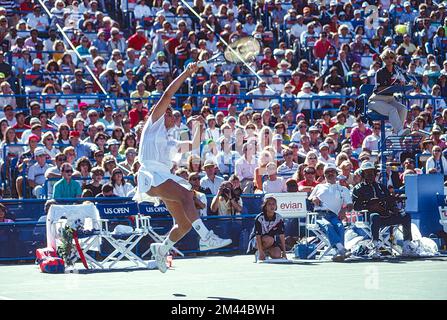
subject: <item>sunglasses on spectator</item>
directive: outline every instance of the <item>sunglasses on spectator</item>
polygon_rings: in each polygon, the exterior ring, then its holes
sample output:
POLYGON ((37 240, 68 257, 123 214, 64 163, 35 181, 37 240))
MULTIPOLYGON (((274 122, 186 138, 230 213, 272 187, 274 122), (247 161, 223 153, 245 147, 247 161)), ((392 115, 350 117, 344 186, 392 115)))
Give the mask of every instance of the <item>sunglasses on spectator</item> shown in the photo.
POLYGON ((59 157, 61 158, 56 158, 56 161, 65 161, 68 159, 65 157, 59 157))
POLYGON ((303 172, 306 174, 316 174, 316 171, 310 171, 312 170, 307 171, 307 170, 303 172))
POLYGON ((64 170, 65 173, 73 173, 73 170, 64 170))
POLYGON ((318 158, 316 157, 310 157, 307 159, 311 160, 315 160, 318 158))

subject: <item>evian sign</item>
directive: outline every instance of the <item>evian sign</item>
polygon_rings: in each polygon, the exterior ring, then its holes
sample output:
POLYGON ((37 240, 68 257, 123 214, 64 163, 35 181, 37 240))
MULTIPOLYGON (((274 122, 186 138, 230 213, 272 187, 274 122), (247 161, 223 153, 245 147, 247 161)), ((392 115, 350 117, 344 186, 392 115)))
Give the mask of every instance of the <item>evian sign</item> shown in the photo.
POLYGON ((285 218, 305 218, 307 213, 306 200, 307 196, 308 196, 306 192, 298 192, 296 193, 275 193, 267 194, 264 196, 273 196, 277 201, 277 213, 281 214, 285 218))

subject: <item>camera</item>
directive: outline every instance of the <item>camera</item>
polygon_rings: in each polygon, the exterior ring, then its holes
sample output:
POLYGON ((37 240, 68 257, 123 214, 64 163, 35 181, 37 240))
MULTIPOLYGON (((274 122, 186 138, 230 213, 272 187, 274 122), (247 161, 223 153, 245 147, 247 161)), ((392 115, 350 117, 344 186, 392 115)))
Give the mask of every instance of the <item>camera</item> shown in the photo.
POLYGON ((221 190, 221 195, 226 199, 227 199, 231 198, 232 194, 232 190, 231 189, 227 187, 223 187, 221 190))

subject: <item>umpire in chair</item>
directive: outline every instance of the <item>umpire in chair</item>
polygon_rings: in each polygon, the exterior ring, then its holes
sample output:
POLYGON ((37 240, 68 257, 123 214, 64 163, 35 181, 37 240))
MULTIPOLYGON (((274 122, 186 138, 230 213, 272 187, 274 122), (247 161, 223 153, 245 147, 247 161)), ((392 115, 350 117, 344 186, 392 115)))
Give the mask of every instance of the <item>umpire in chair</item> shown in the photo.
POLYGON ((362 182, 356 185, 352 193, 352 198, 355 211, 367 210, 368 211, 371 228, 373 249, 369 256, 373 258, 380 258, 380 252, 379 232, 381 228, 394 225, 402 225, 403 229, 403 236, 404 242, 403 247, 402 256, 415 256, 416 254, 412 245, 411 220, 410 214, 406 213, 404 209, 399 209, 398 205, 399 197, 390 194, 386 186, 376 182, 377 171, 373 163, 369 162, 363 162, 360 168, 361 172, 362 182))

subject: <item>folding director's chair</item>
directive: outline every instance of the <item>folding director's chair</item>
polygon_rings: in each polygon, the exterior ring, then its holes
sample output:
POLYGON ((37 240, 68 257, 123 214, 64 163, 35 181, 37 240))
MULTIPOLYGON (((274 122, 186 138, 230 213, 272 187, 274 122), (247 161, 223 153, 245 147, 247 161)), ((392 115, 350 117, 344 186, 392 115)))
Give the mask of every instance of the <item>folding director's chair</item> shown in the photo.
MULTIPOLYGON (((79 243, 83 254, 89 268, 93 269, 98 268, 103 268, 102 262, 95 259, 89 252, 92 251, 100 251, 101 240, 100 233, 100 217, 98 211, 94 205, 91 202, 90 204, 68 205, 53 205, 51 206, 47 215, 46 227, 47 239, 47 246, 56 250, 61 238, 60 237, 60 230, 65 227, 67 221, 73 221, 78 219, 83 223, 85 232, 79 232, 79 243)), ((79 252, 76 252, 76 261, 81 259, 79 252)))
MULTIPOLYGON (((397 226, 392 225, 381 228, 379 232, 379 247, 380 249, 390 253, 392 255, 401 255, 403 250, 393 242, 391 237, 393 232, 400 232, 397 226)), ((370 214, 366 209, 361 211, 351 211, 351 224, 360 229, 364 231, 367 235, 369 239, 372 239, 372 233, 371 229, 370 214)))
MULTIPOLYGON (((102 262, 103 266, 109 263, 108 268, 112 268, 116 263, 124 258, 126 258, 137 266, 136 267, 148 265, 132 251, 145 236, 149 234, 147 230, 150 228, 149 218, 140 215, 138 211, 138 205, 134 202, 129 203, 109 204, 96 204, 101 220, 101 227, 100 234, 101 238, 106 240, 113 248, 112 252, 108 254, 102 262), (134 220, 134 224, 128 225, 124 228, 124 232, 114 232, 109 229, 109 224, 112 222, 121 222, 125 218, 134 220)), ((115 227, 115 231, 120 229, 120 225, 115 227)))
POLYGON ((306 236, 308 239, 312 233, 318 240, 318 244, 317 242, 315 249, 307 257, 307 259, 311 259, 314 255, 316 258, 318 254, 318 260, 322 260, 332 249, 328 238, 325 232, 317 221, 318 219, 318 212, 307 212, 306 221, 306 236))

